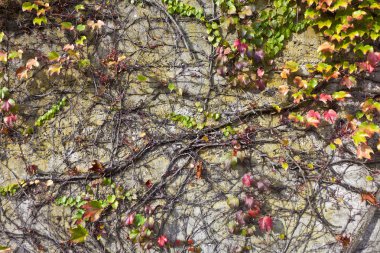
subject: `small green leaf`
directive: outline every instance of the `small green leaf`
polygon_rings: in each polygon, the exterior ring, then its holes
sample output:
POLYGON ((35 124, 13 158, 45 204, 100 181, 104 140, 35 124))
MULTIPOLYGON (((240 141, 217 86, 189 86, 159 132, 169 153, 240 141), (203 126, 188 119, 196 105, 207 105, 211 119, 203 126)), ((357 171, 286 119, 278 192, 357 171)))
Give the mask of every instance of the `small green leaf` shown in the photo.
POLYGON ((174 83, 169 83, 168 86, 168 88, 171 92, 176 89, 176 87, 174 83))
POLYGON ((86 28, 86 25, 80 24, 76 26, 76 29, 81 32, 82 30, 83 32, 86 28))
POLYGON ((61 24, 61 28, 64 29, 69 30, 73 29, 73 26, 71 22, 62 22, 61 24))
POLYGON ((53 51, 48 54, 48 58, 50 61, 54 61, 59 59, 60 56, 57 52, 53 51))
POLYGON ((79 4, 75 6, 75 10, 78 12, 80 10, 84 10, 85 8, 83 4, 79 4))
POLYGON ((367 182, 368 180, 369 182, 374 180, 374 179, 371 175, 367 175, 366 178, 367 182))
POLYGON ((86 239, 89 233, 88 233, 87 229, 79 225, 75 228, 71 228, 70 231, 71 234, 70 241, 74 243, 83 243, 86 239))
POLYGON ((143 225, 146 221, 146 219, 143 215, 139 214, 137 214, 135 215, 134 224, 138 227, 139 227, 143 225))
POLYGON ((3 33, 5 32, 0 32, 0 43, 1 43, 3 39, 5 34, 3 33))
POLYGON ((138 75, 137 78, 139 81, 144 82, 147 80, 147 77, 143 75, 138 75))
POLYGON ((42 23, 47 24, 47 20, 46 16, 40 16, 42 17, 37 17, 33 19, 33 25, 37 25, 35 24, 41 25, 42 23))

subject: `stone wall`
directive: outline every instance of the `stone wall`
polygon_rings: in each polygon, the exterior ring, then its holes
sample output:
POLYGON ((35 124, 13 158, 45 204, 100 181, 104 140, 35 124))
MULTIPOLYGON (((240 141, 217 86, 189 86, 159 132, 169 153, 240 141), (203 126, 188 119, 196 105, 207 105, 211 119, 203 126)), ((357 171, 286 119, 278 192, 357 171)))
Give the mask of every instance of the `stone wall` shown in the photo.
MULTIPOLYGON (((102 62, 115 48, 127 57, 127 71, 114 75, 114 80, 104 84, 92 73, 78 69, 70 69, 59 76, 49 77, 44 70, 35 73, 36 78, 20 81, 9 75, 12 94, 21 106, 20 128, 32 126, 37 117, 45 112, 64 95, 70 104, 52 120, 28 135, 1 136, 0 167, 0 185, 21 184, 21 180, 27 181, 27 186, 18 190, 14 196, 1 196, 0 224, 0 245, 7 245, 16 252, 139 252, 144 250, 128 241, 129 228, 124 225, 126 214, 133 211, 142 212, 147 205, 155 208, 156 234, 167 234, 170 241, 191 239, 204 252, 336 252, 345 250, 336 238, 337 235, 349 235, 354 239, 359 229, 371 217, 374 208, 361 201, 360 191, 377 192, 377 181, 366 181, 365 177, 376 164, 366 165, 355 161, 351 152, 326 152, 326 144, 317 131, 295 129, 284 123, 271 105, 287 103, 286 99, 277 95, 277 88, 283 82, 278 73, 273 73, 265 91, 261 92, 231 88, 210 66, 214 51, 207 41, 206 30, 202 24, 187 18, 172 18, 155 5, 133 6, 126 1, 116 6, 117 19, 107 19, 103 32, 89 35, 89 46, 85 52, 96 70, 103 70, 102 62), (92 234, 84 244, 73 245, 68 243, 74 208, 58 206, 53 203, 54 199, 64 195, 77 196, 86 191, 86 185, 95 185, 97 198, 103 198, 116 190, 98 184, 99 175, 88 171, 95 159, 105 165, 105 175, 134 194, 135 198, 121 201, 116 212, 104 212, 99 223, 105 225, 105 235, 99 240, 92 234), (250 236, 229 233, 228 223, 235 220, 237 210, 229 207, 226 200, 235 195, 242 203, 247 193, 240 179, 246 173, 251 173, 257 182, 268 182, 266 188, 249 193, 263 204, 262 211, 274 218, 274 230, 270 235, 257 230, 250 236), (199 124, 206 123, 202 130, 190 129, 169 119, 172 113, 193 117, 199 124), (285 156, 300 165, 285 170, 278 166, 279 156, 285 156), (242 147, 237 153, 237 166, 232 165, 233 139, 239 140, 242 147), (222 134, 227 124, 246 137, 234 133, 227 137, 222 134), (304 171, 303 160, 313 161, 315 167, 304 171), (204 111, 221 115, 219 120, 206 118, 204 111), (33 176, 26 170, 32 164, 39 168, 33 176), (168 90, 168 83, 175 83, 175 91, 168 90), (184 39, 191 45, 191 51, 185 46, 184 39), (323 179, 315 178, 322 174, 323 179), (154 186, 146 187, 149 182, 154 186)), ((22 48, 27 42, 28 48, 20 62, 25 62, 29 56, 58 50, 73 39, 67 34, 59 34, 59 38, 46 44, 46 40, 55 30, 46 29, 30 34, 18 34, 10 37, 12 48, 22 48)), ((322 40, 311 28, 292 37, 276 64, 280 66, 289 59, 305 64, 318 62, 315 50, 322 40)), ((376 252, 378 237, 375 231, 357 247, 364 252, 376 252)), ((379 87, 375 75, 366 87, 374 91, 379 87)), ((184 252, 188 246, 181 245, 177 251, 184 252)), ((201 4, 210 12, 209 1, 201 4)), ((89 225, 90 232, 95 234, 96 226, 89 225)), ((326 127, 321 131, 332 132, 332 128, 326 127)), ((352 149, 348 143, 346 149, 352 149)))

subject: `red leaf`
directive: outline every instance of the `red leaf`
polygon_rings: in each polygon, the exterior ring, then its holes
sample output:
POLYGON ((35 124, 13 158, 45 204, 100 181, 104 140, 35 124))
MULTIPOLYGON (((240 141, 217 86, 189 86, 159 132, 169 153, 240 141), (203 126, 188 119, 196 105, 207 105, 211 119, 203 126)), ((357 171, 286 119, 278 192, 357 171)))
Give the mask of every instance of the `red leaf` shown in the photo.
POLYGON ((245 173, 247 174, 244 174, 242 178, 242 182, 244 186, 251 187, 251 186, 254 181, 252 175, 249 173, 245 173))
POLYGON ((256 206, 252 209, 248 210, 248 215, 253 218, 255 218, 259 216, 260 212, 260 208, 257 206, 256 206))
POLYGON ((257 69, 257 76, 260 78, 262 78, 265 72, 263 68, 261 67, 257 69))
POLYGON ((270 232, 272 230, 273 226, 273 221, 271 217, 269 216, 265 216, 259 219, 259 226, 262 231, 270 232))
POLYGON ((337 114, 334 110, 330 109, 329 110, 323 113, 323 116, 326 121, 332 124, 334 123, 337 118, 337 114))
POLYGON ((322 94, 319 95, 319 101, 321 101, 326 104, 328 100, 329 101, 332 101, 332 97, 331 95, 322 93, 322 94))
POLYGON ((83 215, 83 219, 89 218, 90 223, 91 222, 94 222, 98 220, 99 219, 102 212, 104 210, 100 202, 98 201, 93 200, 93 201, 86 202, 88 203, 84 205, 81 208, 85 210, 85 212, 83 215))
POLYGON ((133 225, 135 216, 135 212, 134 212, 130 214, 129 214, 126 219, 125 222, 126 225, 133 225))
POLYGON ((308 111, 308 112, 306 116, 306 125, 309 126, 313 126, 317 128, 320 122, 320 116, 319 112, 313 111, 315 110, 312 110, 308 111))
POLYGON ((157 242, 160 247, 164 247, 165 245, 168 241, 167 237, 163 235, 162 235, 158 238, 157 242))
POLYGON ((367 56, 367 61, 371 66, 375 67, 380 61, 380 52, 369 52, 367 56))

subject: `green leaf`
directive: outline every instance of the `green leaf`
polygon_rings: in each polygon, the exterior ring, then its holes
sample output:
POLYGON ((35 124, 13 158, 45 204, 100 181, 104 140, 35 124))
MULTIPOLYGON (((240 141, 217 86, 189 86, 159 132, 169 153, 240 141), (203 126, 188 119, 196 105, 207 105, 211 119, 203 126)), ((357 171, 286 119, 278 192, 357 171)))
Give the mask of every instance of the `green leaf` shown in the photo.
POLYGON ((287 61, 285 64, 285 68, 289 69, 292 72, 297 72, 299 68, 299 64, 293 61, 287 61))
POLYGON ((84 10, 85 8, 83 4, 79 4, 75 6, 75 10, 78 12, 80 10, 84 10))
POLYGON ((35 4, 33 4, 29 2, 24 2, 22 5, 22 11, 30 11, 34 9, 37 11, 38 10, 38 6, 35 4))
POLYGON ((116 198, 116 196, 114 195, 109 195, 111 196, 107 196, 107 202, 111 204, 115 202, 116 198))
POLYGON ((84 40, 88 39, 87 38, 86 36, 82 36, 78 39, 77 39, 75 43, 77 44, 75 45, 84 45, 84 40))
POLYGON ((81 32, 82 30, 83 32, 86 28, 86 25, 80 24, 76 26, 76 29, 81 32))
POLYGON ((42 23, 47 24, 47 20, 46 16, 40 16, 42 17, 37 17, 33 19, 33 25, 37 25, 35 24, 41 25, 42 23))
POLYGON ((176 87, 174 83, 169 83, 168 86, 168 88, 171 92, 176 89, 176 87))
POLYGON ((148 79, 147 78, 146 76, 140 74, 140 75, 137 76, 137 79, 142 82, 144 82, 148 79))
POLYGON ((136 214, 134 220, 134 224, 138 227, 142 226, 146 221, 146 219, 143 215, 139 214, 136 214))
POLYGON ((89 233, 88 233, 87 229, 79 225, 75 228, 71 228, 70 231, 71 234, 70 241, 74 243, 83 243, 86 239, 89 233))
POLYGON ((62 22, 61 24, 61 28, 64 29, 69 30, 73 28, 73 26, 71 22, 62 22))
POLYGON ((369 181, 369 182, 374 180, 374 178, 372 176, 368 175, 367 177, 366 175, 366 180, 369 181))
POLYGON ((80 63, 78 63, 80 68, 85 68, 89 66, 91 64, 89 59, 83 59, 78 62, 80 63))
POLYGON ((48 54, 48 58, 50 61, 54 61, 59 59, 60 56, 57 52, 53 51, 48 54))
POLYGON ((0 43, 1 43, 3 39, 5 34, 3 33, 5 32, 0 32, 0 43))

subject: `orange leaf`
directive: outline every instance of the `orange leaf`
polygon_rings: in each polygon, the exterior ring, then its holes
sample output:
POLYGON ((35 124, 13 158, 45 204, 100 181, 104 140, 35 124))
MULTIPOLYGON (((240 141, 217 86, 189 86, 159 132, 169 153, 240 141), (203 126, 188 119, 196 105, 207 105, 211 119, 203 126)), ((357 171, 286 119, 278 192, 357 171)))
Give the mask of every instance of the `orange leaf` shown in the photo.
POLYGON ((283 70, 280 75, 281 77, 281 78, 285 79, 288 78, 288 77, 290 73, 289 69, 283 69, 283 70))
POLYGON ((17 69, 16 72, 17 77, 19 80, 28 78, 28 69, 24 67, 21 67, 17 69))
POLYGON ((357 151, 357 157, 360 159, 366 158, 367 159, 371 159, 371 153, 375 153, 374 152, 371 147, 370 147, 367 145, 363 143, 362 144, 358 146, 357 151))
POLYGON ((201 160, 200 162, 199 160, 196 164, 196 177, 197 179, 201 179, 202 177, 202 172, 203 168, 201 160))
POLYGON ((327 53, 333 53, 335 49, 335 45, 328 42, 327 42, 323 43, 323 44, 319 46, 317 51, 320 52, 325 53, 329 52, 327 53))
POLYGON ((361 196, 362 201, 368 201, 366 202, 372 205, 377 206, 378 206, 377 200, 375 196, 373 195, 375 194, 364 192, 363 193, 362 191, 361 196))

